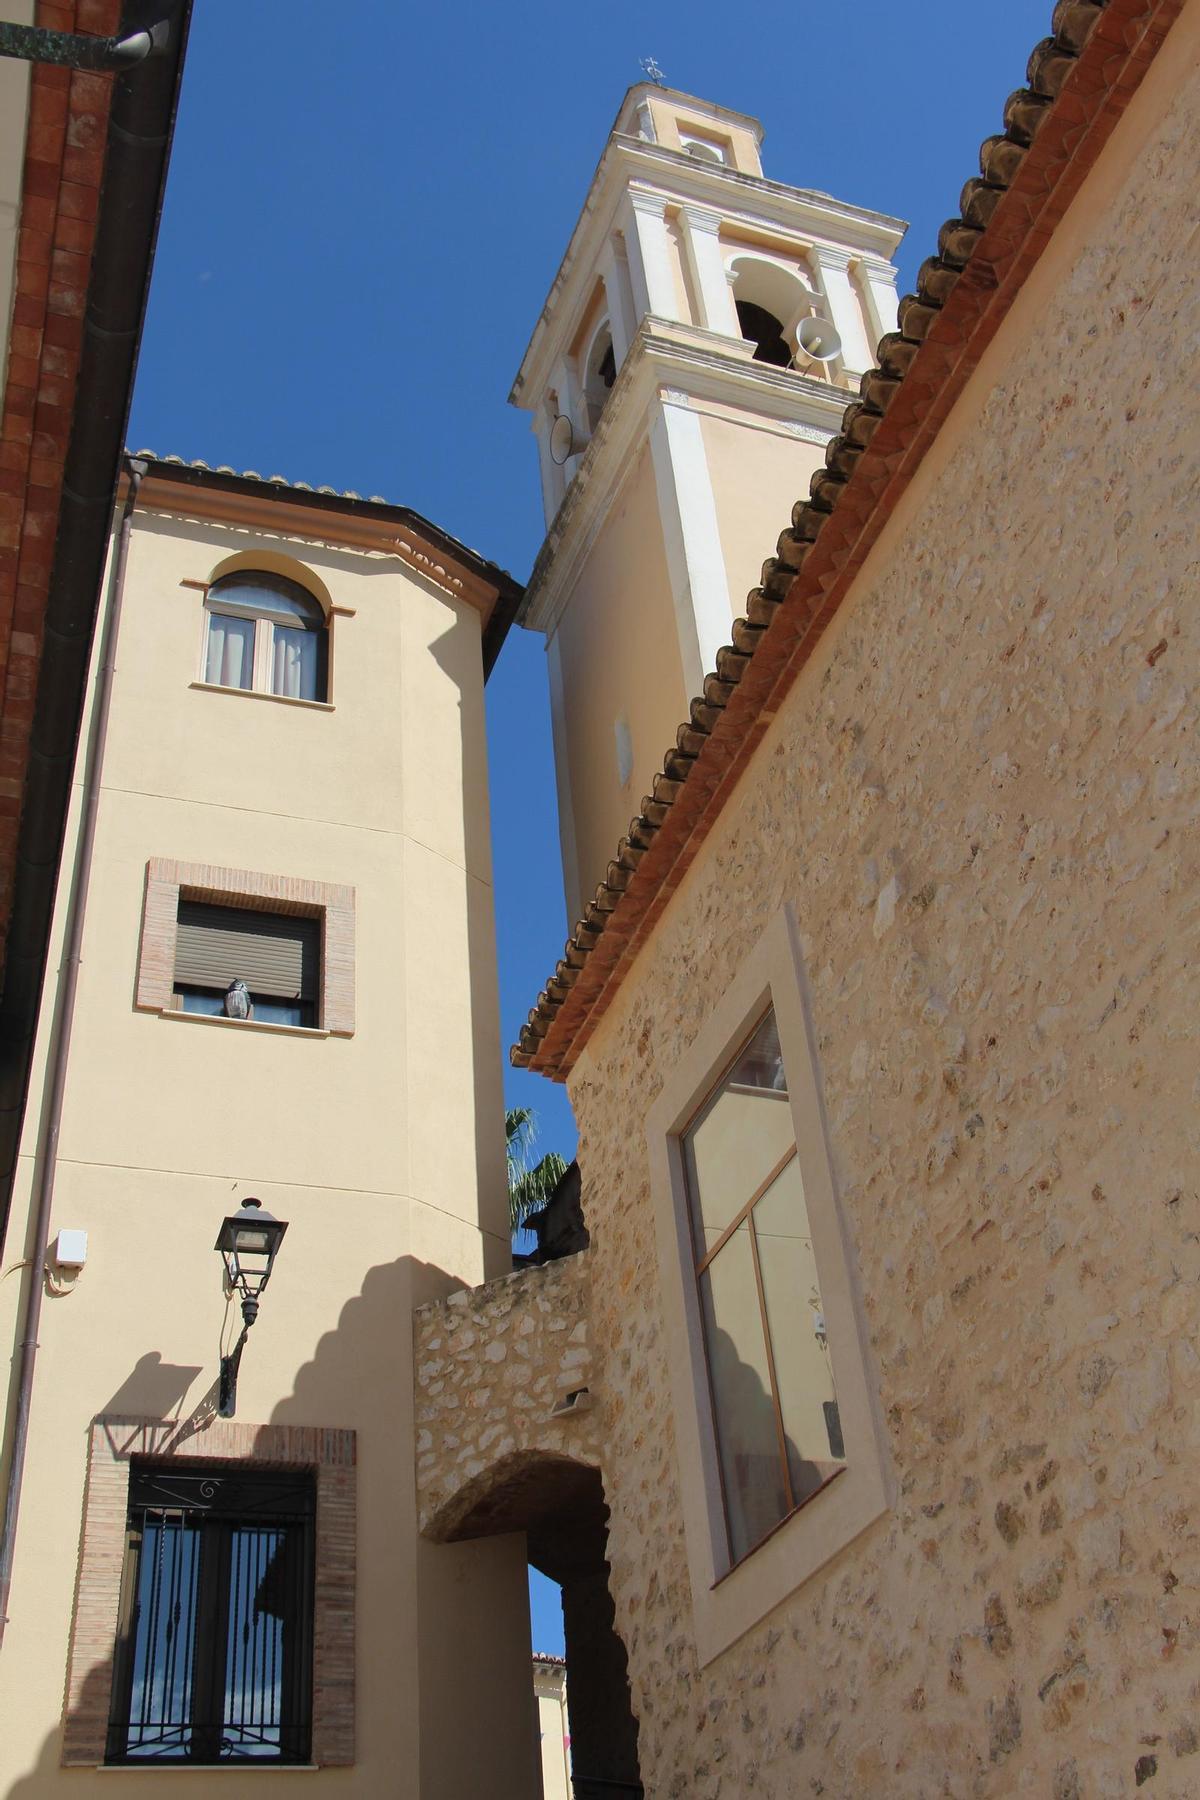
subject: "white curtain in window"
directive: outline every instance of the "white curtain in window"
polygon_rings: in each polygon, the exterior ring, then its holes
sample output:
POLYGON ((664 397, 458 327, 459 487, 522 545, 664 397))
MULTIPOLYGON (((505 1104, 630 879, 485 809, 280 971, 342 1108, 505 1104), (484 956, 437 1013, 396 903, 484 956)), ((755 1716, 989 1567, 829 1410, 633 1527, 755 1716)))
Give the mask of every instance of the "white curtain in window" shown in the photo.
POLYGON ((252 684, 255 625, 253 619, 241 619, 211 611, 209 615, 205 679, 208 683, 239 688, 250 688, 252 684))
POLYGON ((319 639, 317 632, 287 628, 276 624, 273 629, 274 643, 272 693, 298 699, 317 700, 319 639))

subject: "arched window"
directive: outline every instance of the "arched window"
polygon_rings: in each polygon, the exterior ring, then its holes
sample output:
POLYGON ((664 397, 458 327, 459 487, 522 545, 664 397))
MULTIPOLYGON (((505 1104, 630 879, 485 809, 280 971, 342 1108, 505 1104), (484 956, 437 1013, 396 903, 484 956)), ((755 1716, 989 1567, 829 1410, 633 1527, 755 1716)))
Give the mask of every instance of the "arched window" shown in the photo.
POLYGON ((765 308, 750 301, 736 300, 735 305, 742 337, 755 343, 754 359, 781 368, 790 368, 792 361, 792 351, 783 335, 784 328, 781 321, 765 308))
POLYGON ((595 430, 608 395, 616 379, 615 353, 611 331, 606 323, 597 333, 590 348, 585 369, 584 390, 589 431, 595 430))
POLYGON ((210 684, 239 688, 300 700, 325 701, 327 692, 327 634, 325 613, 319 601, 298 583, 279 575, 258 570, 239 570, 214 580, 207 593, 204 680, 210 684))
POLYGON ((754 359, 779 368, 791 368, 796 347, 796 330, 801 320, 812 313, 818 298, 812 279, 794 261, 789 267, 783 260, 755 253, 739 253, 730 260, 729 269, 735 283, 735 305, 742 336, 755 344, 754 359))

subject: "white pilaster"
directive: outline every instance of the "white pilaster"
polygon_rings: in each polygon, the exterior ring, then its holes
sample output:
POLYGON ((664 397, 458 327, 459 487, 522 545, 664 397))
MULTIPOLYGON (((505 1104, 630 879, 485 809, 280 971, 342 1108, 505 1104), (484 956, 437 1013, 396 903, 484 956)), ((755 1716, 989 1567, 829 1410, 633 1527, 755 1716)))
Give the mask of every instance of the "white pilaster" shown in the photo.
POLYGON ((844 370, 849 376, 860 377, 874 362, 873 347, 868 341, 862 306, 849 272, 850 255, 846 251, 822 244, 814 246, 810 255, 832 322, 842 341, 844 370))
POLYGON ((630 190, 624 204, 624 226, 635 314, 638 323, 648 315, 672 319, 678 318, 678 310, 664 200, 661 196, 635 188, 630 190))
POLYGON ((548 526, 554 517, 562 497, 563 487, 562 471, 556 467, 550 453, 549 440, 552 421, 548 418, 548 409, 544 408, 534 415, 532 425, 537 441, 545 518, 548 526))
POLYGON ((583 913, 578 853, 573 814, 567 731, 567 713, 560 648, 556 632, 550 632, 546 646, 549 680, 559 822, 560 845, 568 928, 572 929, 583 913))
POLYGON ((897 329, 897 297, 896 284, 898 271, 892 264, 861 257, 857 264, 857 272, 872 332, 877 346, 879 338, 897 329))
POLYGON ((700 207, 686 205, 681 208, 683 235, 701 315, 699 323, 711 330, 735 337, 741 337, 733 295, 724 265, 719 238, 720 215, 700 207))
POLYGON ((687 695, 699 695, 705 674, 715 669, 717 651, 730 641, 732 612, 713 490, 704 447, 701 421, 683 394, 661 393, 650 430, 650 445, 687 695))
POLYGON ((615 367, 619 370, 627 354, 636 331, 630 273, 623 240, 614 236, 606 241, 600 260, 600 272, 605 291, 613 343, 615 367))

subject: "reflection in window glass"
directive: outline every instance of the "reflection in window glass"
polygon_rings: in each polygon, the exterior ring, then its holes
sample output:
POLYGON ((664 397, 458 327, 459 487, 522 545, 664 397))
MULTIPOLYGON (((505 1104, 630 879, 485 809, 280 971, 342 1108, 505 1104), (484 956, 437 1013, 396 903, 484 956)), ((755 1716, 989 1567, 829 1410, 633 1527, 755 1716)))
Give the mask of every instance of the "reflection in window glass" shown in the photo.
POLYGON ((739 1559, 844 1467, 844 1454, 816 1266, 775 1017, 771 1012, 683 1135, 682 1147, 731 1556, 739 1559))
POLYGON ((721 1423, 719 1451, 731 1536, 741 1553, 759 1541, 790 1508, 782 1474, 766 1344, 748 1221, 743 1221, 699 1278, 714 1406, 721 1423))

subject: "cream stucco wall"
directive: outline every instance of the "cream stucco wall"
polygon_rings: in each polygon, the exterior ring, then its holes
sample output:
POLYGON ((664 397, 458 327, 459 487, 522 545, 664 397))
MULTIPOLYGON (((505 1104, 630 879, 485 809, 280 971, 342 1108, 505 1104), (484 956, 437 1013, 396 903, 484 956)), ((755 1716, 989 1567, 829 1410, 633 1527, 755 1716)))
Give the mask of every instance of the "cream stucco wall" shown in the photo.
POLYGON ((543 1800, 571 1800, 568 1723, 567 1718, 565 1672, 563 1665, 534 1660, 534 1686, 540 1744, 543 1800))
POLYGON ((1194 1497, 1200 1473, 1195 1107, 1197 998, 1190 929, 1196 887, 1198 634, 1194 595, 1196 293, 1187 255, 1196 227, 1200 9, 1192 0, 1002 328, 572 1073, 585 1210, 592 1235, 592 1329, 617 1622, 627 1646, 647 1793, 713 1800, 734 1795, 1107 1797, 1196 1795, 1194 1497), (646 1147, 638 1123, 784 901, 798 917, 840 1205, 865 1304, 865 1342, 897 1487, 894 1508, 703 1669, 695 1651, 646 1147))
POLYGON ((643 447, 603 522, 553 636, 548 654, 557 661, 565 705, 555 705, 556 754, 560 784, 560 815, 573 825, 574 843, 564 832, 563 857, 569 904, 573 893, 586 905, 673 739, 689 699, 684 682, 656 489, 649 448, 643 447), (632 738, 632 774, 622 786, 618 778, 615 721, 626 717, 632 738))
MULTIPOLYGON (((193 586, 248 541, 245 530, 139 511, 131 549, 51 1228, 86 1229, 90 1256, 69 1297, 45 1300, 0 1708, 0 1789, 8 1796, 52 1791, 55 1774, 89 1420, 105 1411, 186 1420, 210 1407, 224 1309, 214 1240, 221 1216, 252 1192, 291 1226, 241 1368, 238 1421, 348 1426, 358 1432, 358 1764, 317 1778, 336 1794, 509 1797, 537 1790, 528 1709, 528 1626, 520 1543, 438 1547, 418 1543, 412 1486, 411 1315, 414 1306, 509 1266, 478 613, 393 559, 264 536, 267 547, 313 569, 343 614, 333 617, 331 711, 198 687, 203 595, 193 586), (357 897, 356 1030, 351 1038, 223 1026, 133 1009, 146 860, 156 855, 353 886, 357 897), (488 1756, 463 1738, 458 1694, 465 1681, 488 1756)), ((46 1051, 43 1021, 4 1264, 25 1256, 46 1051)), ((0 1283, 3 1340, 12 1344, 24 1274, 0 1283)), ((170 1772, 136 1775, 148 1795, 179 1780, 170 1772)), ((258 1770, 253 1784, 270 1792, 294 1777, 258 1770)), ((231 1791, 225 1774, 191 1776, 193 1786, 231 1791)), ((61 896, 47 994, 62 951, 61 896)))
POLYGON ((791 508, 796 498, 807 497, 809 476, 824 463, 824 447, 799 438, 780 425, 732 407, 710 408, 702 419, 702 432, 729 589, 731 617, 744 614, 747 594, 760 583, 762 563, 773 554, 780 531, 790 524, 791 508))

